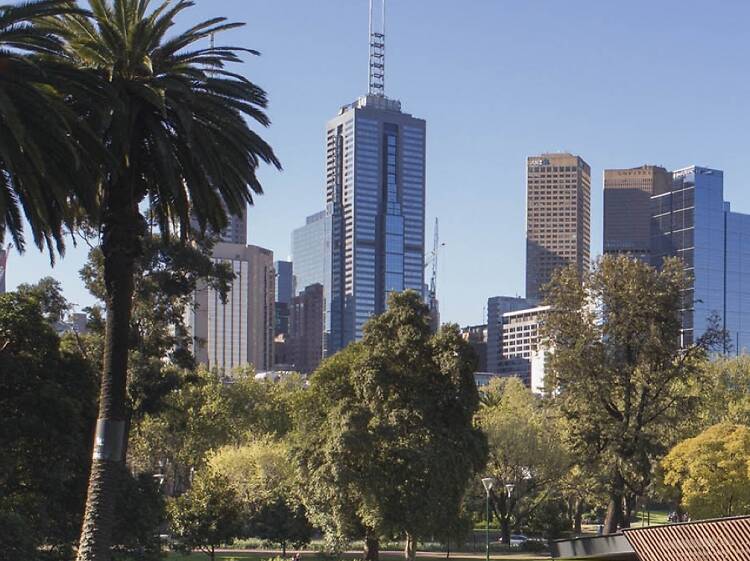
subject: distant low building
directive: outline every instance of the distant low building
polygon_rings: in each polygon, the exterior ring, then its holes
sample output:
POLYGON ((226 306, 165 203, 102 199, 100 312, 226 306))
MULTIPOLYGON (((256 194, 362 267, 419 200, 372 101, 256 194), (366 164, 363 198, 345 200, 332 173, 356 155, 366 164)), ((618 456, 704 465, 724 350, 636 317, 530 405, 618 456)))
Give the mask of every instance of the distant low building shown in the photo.
POLYGON ((503 359, 503 316, 505 313, 531 307, 525 298, 506 296, 496 296, 488 299, 487 306, 487 348, 486 371, 500 373, 501 359, 503 359))
POLYGON ((503 357, 500 368, 501 374, 517 376, 523 380, 526 385, 536 392, 540 392, 544 384, 544 356, 545 350, 540 343, 539 328, 544 316, 550 310, 548 305, 509 312, 503 315, 503 357))
POLYGON ((64 333, 69 333, 86 334, 88 331, 88 316, 84 313, 70 313, 64 321, 56 322, 53 327, 57 334, 61 335, 64 333))
POLYGON ((487 325, 476 325, 472 326, 468 326, 461 329, 461 333, 464 340, 468 342, 477 354, 478 362, 477 370, 483 372, 487 371, 487 325))
POLYGON ((316 369, 323 357, 323 342, 324 334, 323 330, 324 304, 324 287, 317 283, 307 287, 297 296, 292 299, 290 310, 290 322, 289 337, 287 343, 289 347, 288 358, 296 370, 302 373, 310 373, 316 369))

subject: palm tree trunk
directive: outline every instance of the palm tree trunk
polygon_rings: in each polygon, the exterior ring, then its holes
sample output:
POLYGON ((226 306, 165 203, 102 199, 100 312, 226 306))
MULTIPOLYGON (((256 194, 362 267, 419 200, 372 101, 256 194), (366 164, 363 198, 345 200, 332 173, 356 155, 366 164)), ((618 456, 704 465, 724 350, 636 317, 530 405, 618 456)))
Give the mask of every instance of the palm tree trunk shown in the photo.
POLYGON ((78 561, 109 561, 115 509, 114 502, 118 475, 125 461, 127 415, 126 394, 129 336, 134 284, 134 272, 135 260, 140 250, 140 233, 142 218, 130 201, 126 200, 129 190, 122 186, 119 204, 111 204, 103 234, 102 249, 104 256, 104 278, 107 297, 107 308, 105 341, 98 416, 85 512, 77 556, 78 561))

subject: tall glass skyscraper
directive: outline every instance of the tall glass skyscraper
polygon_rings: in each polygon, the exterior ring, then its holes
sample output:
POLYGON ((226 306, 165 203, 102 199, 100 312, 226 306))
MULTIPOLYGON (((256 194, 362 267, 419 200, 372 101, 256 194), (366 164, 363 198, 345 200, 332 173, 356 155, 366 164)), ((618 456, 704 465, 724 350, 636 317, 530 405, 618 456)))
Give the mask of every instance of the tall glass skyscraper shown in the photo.
POLYGON ((750 252, 750 215, 731 212, 729 203, 723 200, 723 171, 695 166, 674 171, 671 189, 652 197, 651 226, 651 261, 658 266, 666 256, 677 256, 683 259, 686 269, 692 276, 692 289, 685 294, 686 308, 683 314, 683 344, 688 345, 695 341, 705 332, 709 318, 714 315, 718 317, 720 324, 726 331, 736 352, 745 352, 750 346, 750 252))
POLYGON ((328 209, 307 217, 305 225, 293 231, 291 243, 295 290, 295 297, 303 294, 308 287, 315 285, 322 285, 323 312, 322 316, 323 320, 321 344, 322 348, 321 353, 327 357, 331 327, 331 269, 332 247, 332 212, 328 204, 328 209))
POLYGON ((331 322, 329 354, 362 337, 363 326, 370 316, 384 312, 388 292, 410 289, 423 293, 424 277, 425 193, 425 121, 402 112, 400 102, 381 95, 369 94, 340 109, 339 114, 327 124, 326 169, 327 182, 326 199, 332 215, 331 322))

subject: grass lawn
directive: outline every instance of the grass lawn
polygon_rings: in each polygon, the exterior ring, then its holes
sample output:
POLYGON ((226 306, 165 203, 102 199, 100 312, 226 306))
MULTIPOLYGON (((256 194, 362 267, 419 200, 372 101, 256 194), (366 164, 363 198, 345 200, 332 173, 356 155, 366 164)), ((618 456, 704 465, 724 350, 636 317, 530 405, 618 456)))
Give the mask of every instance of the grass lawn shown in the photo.
MULTIPOLYGON (((216 561, 243 561, 248 560, 259 561, 275 557, 275 552, 222 552, 216 554, 216 561)), ((548 559, 549 555, 535 556, 528 554, 514 554, 505 555, 493 554, 490 558, 494 560, 531 561, 542 559, 548 559)), ((205 561, 210 558, 202 553, 195 552, 190 555, 185 555, 171 551, 167 556, 167 561, 205 561)), ((306 552, 302 554, 303 561, 332 561, 333 558, 321 556, 314 552, 306 552)), ((472 554, 472 557, 461 557, 461 553, 450 555, 450 561, 482 561, 485 557, 472 554)), ((399 552, 381 552, 379 557, 383 560, 394 561, 403 559, 403 554, 399 552)), ((427 553, 418 553, 417 558, 434 560, 445 559, 445 554, 427 553)), ((361 554, 348 553, 342 555, 340 559, 352 560, 361 558, 361 554)), ((291 555, 287 556, 291 561, 291 555)))
POLYGON ((634 527, 640 527, 642 522, 644 526, 650 521, 651 525, 663 525, 669 523, 668 518, 668 511, 655 511, 650 511, 650 520, 647 514, 642 512, 638 513, 637 517, 637 521, 633 522, 632 525, 634 527))

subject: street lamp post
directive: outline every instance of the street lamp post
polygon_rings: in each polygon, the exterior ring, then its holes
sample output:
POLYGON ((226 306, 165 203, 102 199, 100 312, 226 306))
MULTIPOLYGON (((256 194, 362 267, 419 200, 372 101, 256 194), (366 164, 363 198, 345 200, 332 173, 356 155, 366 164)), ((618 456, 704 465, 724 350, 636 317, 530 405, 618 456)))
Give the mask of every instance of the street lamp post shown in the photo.
POLYGON ((486 561, 489 561, 490 557, 490 550, 489 527, 490 513, 489 506, 490 492, 492 488, 494 483, 494 479, 490 477, 486 477, 481 480, 486 492, 486 561))
MULTIPOLYGON (((504 485, 506 490, 507 496, 507 509, 506 509, 508 516, 508 521, 510 518, 510 514, 511 510, 510 499, 515 486, 513 483, 508 483, 504 485)), ((510 540, 507 545, 510 547, 510 540)))

